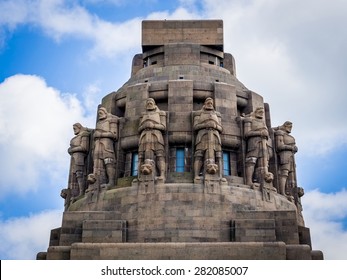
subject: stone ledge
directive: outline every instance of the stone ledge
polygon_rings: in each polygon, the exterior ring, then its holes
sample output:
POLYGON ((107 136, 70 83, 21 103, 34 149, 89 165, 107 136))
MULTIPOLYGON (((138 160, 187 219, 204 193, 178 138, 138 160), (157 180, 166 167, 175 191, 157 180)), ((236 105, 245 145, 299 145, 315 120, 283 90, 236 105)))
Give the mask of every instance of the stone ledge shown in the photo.
POLYGON ((89 242, 96 243, 103 243, 126 242, 126 221, 118 220, 84 220, 82 227, 82 242, 91 243, 89 242))
POLYGON ((70 252, 71 246, 50 246, 48 249, 46 257, 47 260, 69 260, 70 258, 70 252))
MULTIPOLYGON (((235 242, 231 243, 225 242, 218 242, 214 243, 101 243, 97 244, 91 243, 74 243, 71 247, 71 259, 80 260, 91 260, 95 259, 112 260, 162 260, 166 259, 179 260, 238 260, 242 259, 247 260, 284 260, 287 258, 286 253, 287 249, 285 243, 281 242, 251 242, 243 243, 235 242)), ((299 250, 302 247, 298 246, 299 250)))

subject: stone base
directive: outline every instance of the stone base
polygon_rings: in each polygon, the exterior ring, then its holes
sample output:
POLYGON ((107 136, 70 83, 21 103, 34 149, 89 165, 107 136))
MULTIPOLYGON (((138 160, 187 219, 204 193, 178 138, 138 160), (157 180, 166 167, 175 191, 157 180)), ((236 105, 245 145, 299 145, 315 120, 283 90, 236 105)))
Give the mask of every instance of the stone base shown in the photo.
POLYGON ((51 260, 60 259, 83 260, 241 260, 284 260, 288 259, 295 260, 306 260, 317 259, 318 253, 311 257, 312 251, 308 245, 287 245, 283 242, 234 242, 230 243, 224 242, 218 242, 216 243, 75 243, 70 246, 59 247, 50 247, 47 254, 47 259, 51 260))
MULTIPOLYGON (((137 184, 130 187, 107 190, 100 193, 94 203, 83 197, 71 205, 64 213, 61 227, 52 230, 46 258, 51 259, 149 259, 260 259, 318 259, 322 256, 318 252, 311 256, 310 230, 298 221, 296 205, 275 192, 271 192, 269 199, 263 199, 261 190, 239 185, 218 185, 218 191, 208 192, 204 184, 183 184, 155 184, 153 192, 141 192, 137 184)), ((45 254, 39 254, 37 259, 45 259, 45 254)))

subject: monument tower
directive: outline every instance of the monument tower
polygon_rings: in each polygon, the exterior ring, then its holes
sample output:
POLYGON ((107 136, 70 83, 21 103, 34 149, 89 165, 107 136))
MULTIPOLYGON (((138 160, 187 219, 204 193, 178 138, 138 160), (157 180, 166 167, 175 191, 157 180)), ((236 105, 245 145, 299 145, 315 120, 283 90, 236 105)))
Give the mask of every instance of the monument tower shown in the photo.
POLYGON ((291 131, 293 124, 289 121, 271 126, 269 106, 260 95, 248 89, 236 78, 235 61, 231 54, 224 52, 223 35, 223 22, 219 20, 199 20, 177 21, 142 21, 142 53, 134 56, 132 63, 131 77, 120 89, 105 96, 99 104, 95 130, 78 123, 73 125, 75 135, 71 140, 68 151, 71 156, 70 171, 67 188, 62 190, 65 206, 61 227, 52 230, 48 250, 37 254, 37 259, 316 259, 323 259, 323 252, 312 250, 309 228, 305 227, 300 199, 304 192, 297 184, 296 177, 295 154, 297 150, 291 131))

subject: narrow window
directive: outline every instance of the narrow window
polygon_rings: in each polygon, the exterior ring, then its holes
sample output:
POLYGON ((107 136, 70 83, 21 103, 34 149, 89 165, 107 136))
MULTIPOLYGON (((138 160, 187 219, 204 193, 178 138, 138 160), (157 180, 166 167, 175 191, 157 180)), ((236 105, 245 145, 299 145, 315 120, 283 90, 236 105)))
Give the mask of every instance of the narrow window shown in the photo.
POLYGON ((230 176, 231 175, 230 160, 230 153, 228 152, 223 152, 223 174, 227 176, 230 176))
POLYGON ((176 172, 184 172, 185 170, 185 157, 184 148, 177 148, 176 151, 176 172))
POLYGON ((136 152, 132 154, 132 161, 131 172, 131 176, 137 176, 138 174, 138 153, 136 152))

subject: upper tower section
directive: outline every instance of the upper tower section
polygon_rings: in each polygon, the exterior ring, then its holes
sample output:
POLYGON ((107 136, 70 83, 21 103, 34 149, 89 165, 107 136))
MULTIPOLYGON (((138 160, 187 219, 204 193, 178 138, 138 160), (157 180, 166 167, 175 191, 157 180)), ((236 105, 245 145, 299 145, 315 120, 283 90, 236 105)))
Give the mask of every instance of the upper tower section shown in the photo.
POLYGON ((144 53, 154 48, 172 43, 186 43, 202 45, 221 51, 223 51, 223 20, 205 20, 201 21, 193 20, 180 21, 174 20, 156 20, 152 21, 142 21, 142 49, 144 53))
POLYGON ((231 54, 224 53, 223 28, 223 20, 185 20, 181 21, 177 20, 142 21, 142 49, 143 53, 135 55, 132 66, 132 76, 138 73, 141 69, 149 67, 153 68, 185 65, 209 67, 213 66, 218 67, 218 71, 226 71, 233 76, 235 76, 235 63, 231 54))

